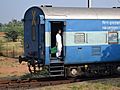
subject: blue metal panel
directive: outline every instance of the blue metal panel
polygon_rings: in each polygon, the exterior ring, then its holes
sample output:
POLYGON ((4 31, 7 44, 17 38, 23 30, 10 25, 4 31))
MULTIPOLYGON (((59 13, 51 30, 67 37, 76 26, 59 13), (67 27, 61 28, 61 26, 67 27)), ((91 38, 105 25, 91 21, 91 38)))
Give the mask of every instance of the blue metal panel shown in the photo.
POLYGON ((88 31, 93 30, 91 31, 96 30, 98 31, 101 30, 101 26, 100 22, 102 21, 98 20, 67 20, 66 25, 66 30, 69 31, 73 31, 71 32, 76 31, 88 31))
POLYGON ((84 63, 98 61, 100 58, 100 56, 94 56, 94 58, 93 58, 91 53, 92 51, 91 52, 91 47, 89 46, 78 46, 80 47, 76 46, 77 47, 73 46, 67 46, 66 49, 66 55, 65 60, 65 64, 75 64, 84 63))
POLYGON ((45 58, 46 56, 45 61, 45 65, 49 65, 50 63, 50 56, 49 51, 50 53, 50 47, 46 47, 45 50, 46 54, 45 58))
POLYGON ((102 50, 101 62, 104 61, 120 61, 120 44, 112 44, 110 45, 105 48, 103 49, 105 50, 102 50))
POLYGON ((28 9, 25 14, 24 19, 24 49, 25 53, 24 51, 25 56, 31 56, 31 57, 33 56, 37 58, 38 58, 39 63, 43 61, 39 61, 41 57, 41 53, 42 55, 41 50, 45 51, 43 50, 44 48, 44 38, 43 40, 44 34, 44 25, 41 25, 40 22, 40 15, 44 15, 42 11, 37 7, 33 7, 29 9, 28 9), (33 31, 32 33, 33 28, 34 26, 34 36, 35 34, 34 40, 32 39, 33 35, 33 31))
POLYGON ((65 64, 74 64, 87 63, 102 62, 116 61, 120 61, 120 50, 119 52, 120 48, 120 45, 101 45, 101 54, 99 55, 92 55, 92 46, 81 46, 77 47, 76 45, 76 47, 72 46, 68 46, 66 47, 66 51, 65 64))
MULTIPOLYGON (((32 31, 31 33, 32 29, 32 26, 30 21, 25 21, 25 26, 24 39, 25 42, 24 43, 25 55, 27 56, 29 52, 33 51, 37 52, 38 48, 38 39, 37 37, 35 41, 32 40, 32 31)), ((38 33, 37 35, 38 31, 38 27, 35 27, 36 38, 37 36, 38 38, 38 33)))
POLYGON ((116 30, 120 30, 120 20, 67 20, 66 23, 66 28, 67 32, 80 31, 107 31, 116 30))
POLYGON ((50 24, 49 20, 45 20, 45 32, 50 32, 50 24))

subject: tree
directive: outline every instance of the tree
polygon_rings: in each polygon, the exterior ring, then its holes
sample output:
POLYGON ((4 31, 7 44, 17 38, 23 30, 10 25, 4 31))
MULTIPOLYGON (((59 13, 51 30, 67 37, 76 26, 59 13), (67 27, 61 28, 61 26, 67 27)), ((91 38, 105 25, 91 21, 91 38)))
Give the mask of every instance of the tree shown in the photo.
POLYGON ((18 37, 18 32, 16 31, 9 31, 5 33, 5 38, 9 39, 7 40, 12 40, 14 43, 18 37))
POLYGON ((0 25, 0 31, 2 31, 3 24, 1 22, 0 25))
POLYGON ((15 42, 18 37, 18 36, 23 37, 23 25, 22 21, 18 21, 15 19, 13 19, 13 20, 8 23, 9 24, 4 24, 3 30, 4 30, 5 33, 6 31, 6 36, 5 37, 9 40, 11 40, 15 42))
POLYGON ((2 23, 0 23, 0 27, 2 27, 2 23))

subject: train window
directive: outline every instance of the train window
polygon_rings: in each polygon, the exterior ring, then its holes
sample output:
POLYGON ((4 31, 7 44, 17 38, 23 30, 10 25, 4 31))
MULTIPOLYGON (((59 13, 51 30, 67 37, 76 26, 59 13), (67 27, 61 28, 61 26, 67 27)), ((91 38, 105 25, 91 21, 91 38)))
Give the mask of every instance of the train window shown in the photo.
POLYGON ((106 32, 94 32, 90 33, 87 33, 86 36, 86 43, 91 44, 106 44, 107 42, 106 32))
POLYGON ((33 26, 32 29, 32 40, 35 41, 36 37, 36 33, 35 26, 33 26))
POLYGON ((118 32, 109 32, 108 35, 108 43, 111 44, 117 44, 118 42, 118 32))
POLYGON ((77 44, 81 43, 85 43, 85 34, 83 33, 75 33, 74 38, 74 42, 77 44))

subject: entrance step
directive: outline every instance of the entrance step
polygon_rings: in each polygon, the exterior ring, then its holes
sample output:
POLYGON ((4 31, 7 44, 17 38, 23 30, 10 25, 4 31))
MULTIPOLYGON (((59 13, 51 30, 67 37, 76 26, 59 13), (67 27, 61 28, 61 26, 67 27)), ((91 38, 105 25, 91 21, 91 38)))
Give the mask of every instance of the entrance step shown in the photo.
POLYGON ((65 62, 61 59, 55 58, 51 58, 50 63, 63 63, 65 62))
POLYGON ((49 73, 50 77, 53 77, 64 76, 65 71, 64 70, 64 62, 59 60, 60 59, 52 59, 49 66, 49 73))

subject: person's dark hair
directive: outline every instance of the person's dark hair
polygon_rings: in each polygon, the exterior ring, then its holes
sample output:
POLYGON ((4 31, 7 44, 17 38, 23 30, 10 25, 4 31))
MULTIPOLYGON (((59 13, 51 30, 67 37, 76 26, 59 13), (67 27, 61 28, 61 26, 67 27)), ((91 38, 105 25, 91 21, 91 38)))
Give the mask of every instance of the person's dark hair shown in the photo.
POLYGON ((59 29, 58 28, 58 32, 63 30, 59 29))
POLYGON ((60 29, 58 29, 57 33, 62 34, 62 30, 60 29))

